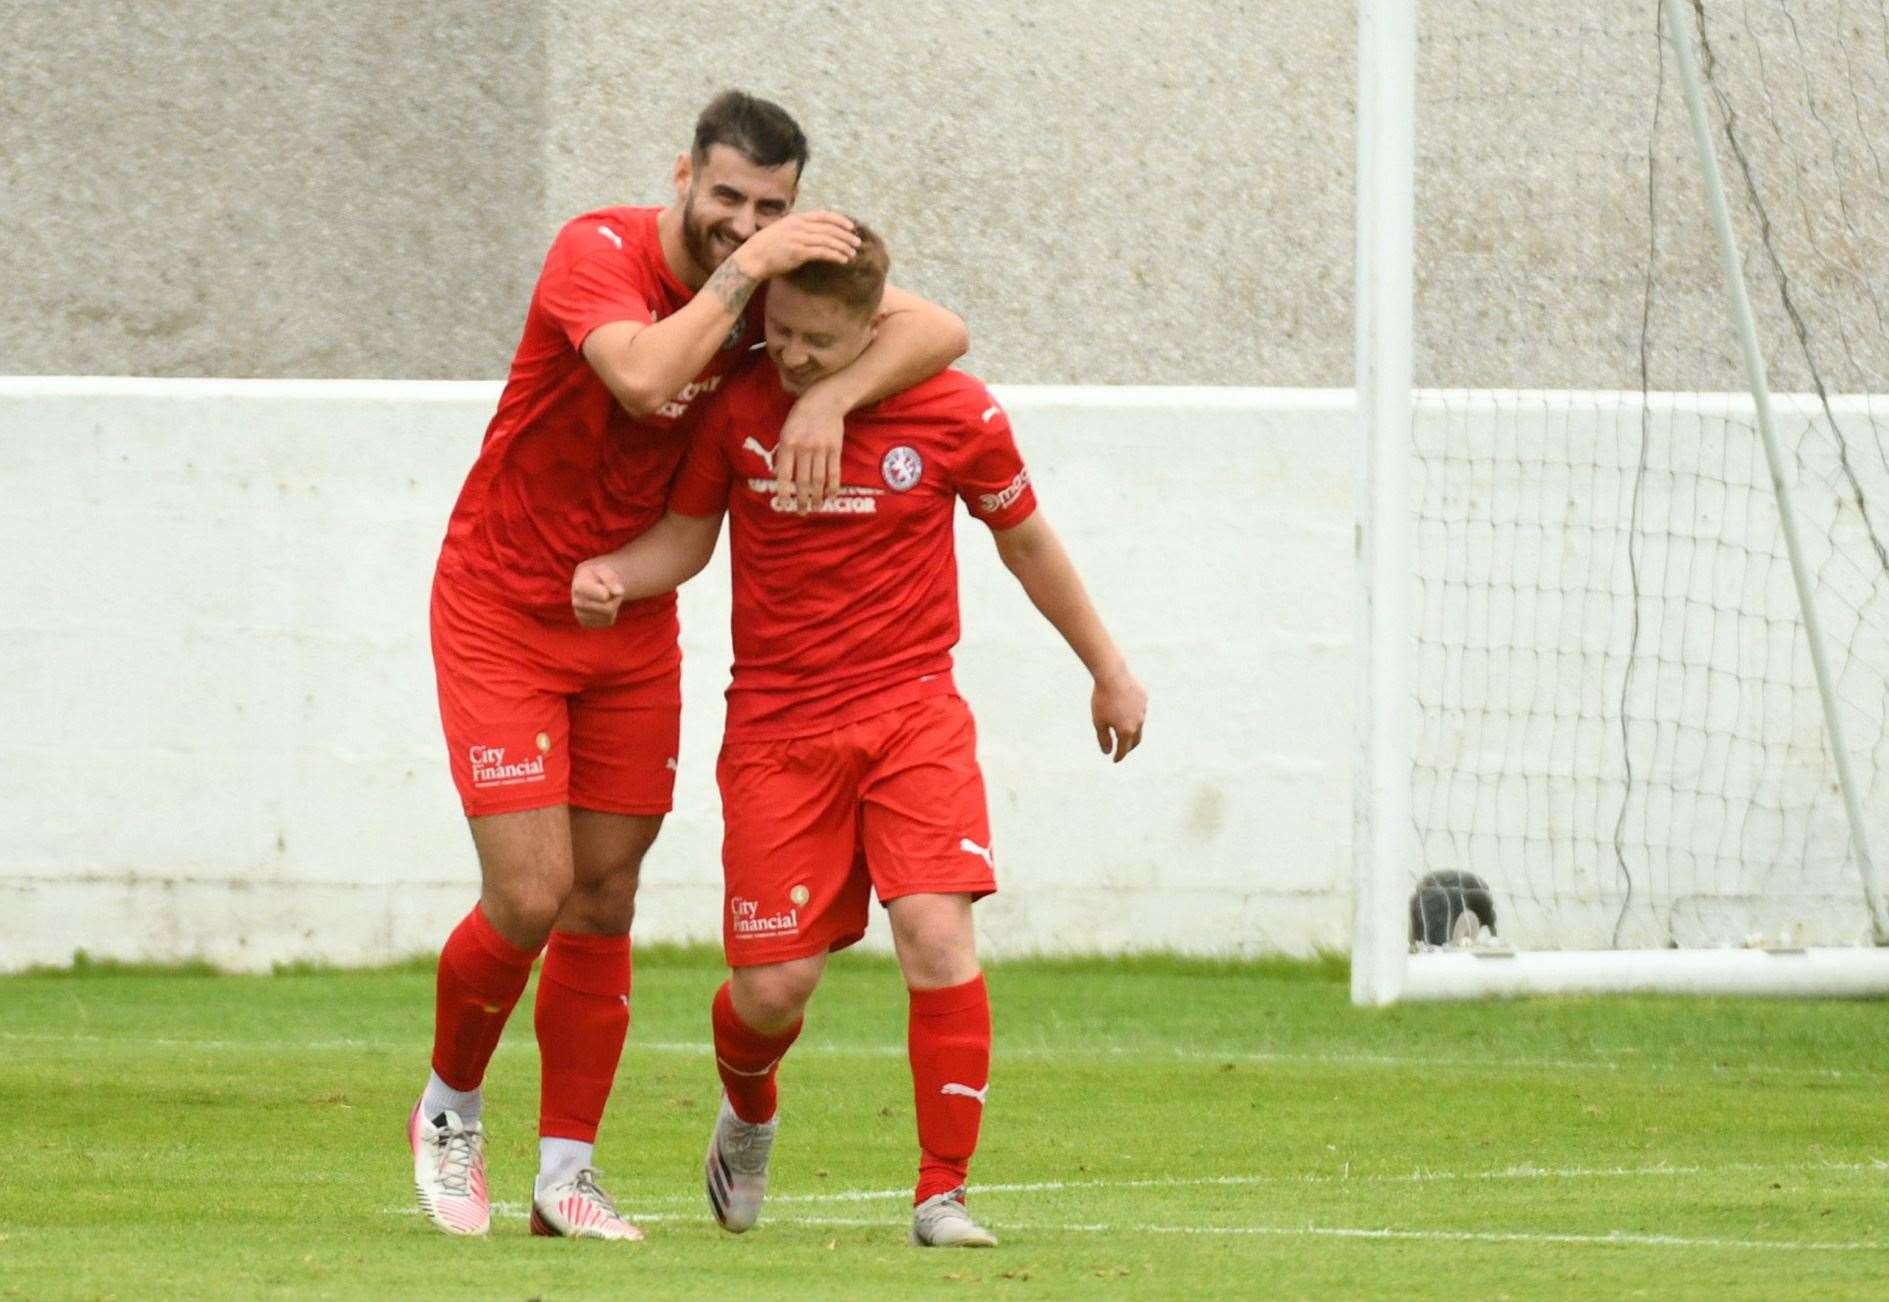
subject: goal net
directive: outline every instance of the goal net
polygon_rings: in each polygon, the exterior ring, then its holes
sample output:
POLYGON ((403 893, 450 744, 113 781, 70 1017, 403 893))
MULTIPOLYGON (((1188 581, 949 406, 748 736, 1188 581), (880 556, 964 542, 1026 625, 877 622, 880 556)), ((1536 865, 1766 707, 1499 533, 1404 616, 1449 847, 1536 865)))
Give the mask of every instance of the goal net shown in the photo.
MULTIPOLYGON (((1889 950, 1865 847, 1889 854, 1889 5, 1882 0, 1612 0, 1572 7, 1552 1, 1425 0, 1413 24, 1414 118, 1406 175, 1381 163, 1398 132, 1363 124, 1361 236, 1361 341, 1361 384, 1409 369, 1406 428, 1371 435, 1406 460, 1401 473, 1366 474, 1380 547, 1401 551, 1401 569, 1366 565, 1372 598, 1401 582, 1403 635, 1375 633, 1365 706, 1400 724, 1367 748, 1361 800, 1401 782, 1364 817, 1397 821, 1361 841, 1360 880, 1361 999, 1560 989, 1889 990, 1889 950), (1705 179, 1718 166, 1789 501, 1776 492, 1705 179), (1394 279, 1408 257, 1408 334, 1368 296, 1394 279), (1411 205, 1407 249, 1363 208, 1401 200, 1411 205), (1701 156, 1686 95, 1690 61, 1714 159, 1701 156), (1793 572, 1792 543, 1815 609, 1806 613, 1793 572), (1827 671, 1820 684, 1809 631, 1818 623, 1827 671)), ((1365 19, 1360 112, 1384 111, 1372 61, 1389 57, 1365 19)))

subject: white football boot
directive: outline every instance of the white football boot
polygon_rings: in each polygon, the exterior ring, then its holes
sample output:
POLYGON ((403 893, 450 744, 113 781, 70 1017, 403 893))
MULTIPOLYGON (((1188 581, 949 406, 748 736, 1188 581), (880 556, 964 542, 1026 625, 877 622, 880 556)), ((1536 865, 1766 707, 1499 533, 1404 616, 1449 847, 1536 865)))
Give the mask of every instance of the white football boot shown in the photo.
POLYGON ((929 1198, 914 1208, 911 1240, 914 1245, 932 1247, 995 1247, 998 1242, 996 1236, 973 1221, 965 1205, 966 1188, 961 1186, 955 1189, 929 1198))
POLYGON ((485 1174, 485 1134, 481 1123, 466 1126, 455 1112, 445 1110, 430 1121, 423 1117, 417 1103, 409 1119, 408 1134, 414 1165, 414 1182, 420 1209, 437 1228, 454 1235, 477 1236, 489 1233, 490 1207, 485 1174))
POLYGON ((738 1117, 724 1093, 705 1159, 706 1192, 711 1209, 720 1227, 732 1233, 742 1233, 757 1224, 768 1181, 767 1168, 779 1120, 752 1124, 738 1117))
POLYGON ((599 1188, 596 1182, 599 1172, 587 1166, 565 1181, 552 1185, 534 1197, 530 1219, 530 1234, 541 1236, 640 1242, 645 1236, 640 1229, 623 1218, 610 1197, 599 1188))

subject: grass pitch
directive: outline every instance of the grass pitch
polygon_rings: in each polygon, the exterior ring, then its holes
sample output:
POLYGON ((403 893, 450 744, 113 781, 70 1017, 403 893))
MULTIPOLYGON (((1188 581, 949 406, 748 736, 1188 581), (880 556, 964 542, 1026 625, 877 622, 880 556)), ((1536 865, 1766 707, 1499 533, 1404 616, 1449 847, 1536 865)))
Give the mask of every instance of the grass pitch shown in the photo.
POLYGON ((1889 1290, 1889 1009, 1879 1003, 1599 1000, 1352 1010, 1341 963, 1229 965, 1160 960, 1004 963, 990 969, 998 1047, 972 1205, 1004 1241, 996 1251, 923 1251, 905 1246, 914 1151, 901 984, 888 961, 846 954, 836 959, 783 1076, 783 1126, 762 1226, 736 1239, 713 1228, 702 1200, 700 1160, 718 1091, 706 1042, 708 1001, 722 974, 714 953, 647 949, 637 955, 636 1022, 598 1152, 606 1186, 651 1235, 642 1246, 532 1240, 523 1219, 535 1162, 536 1063, 526 995, 486 1083, 495 1228, 489 1241, 450 1241, 413 1214, 403 1122, 425 1074, 431 1007, 431 965, 361 973, 295 971, 264 978, 102 968, 0 979, 0 1296, 20 1298, 774 1296, 1203 1296, 1882 1295, 1889 1290))

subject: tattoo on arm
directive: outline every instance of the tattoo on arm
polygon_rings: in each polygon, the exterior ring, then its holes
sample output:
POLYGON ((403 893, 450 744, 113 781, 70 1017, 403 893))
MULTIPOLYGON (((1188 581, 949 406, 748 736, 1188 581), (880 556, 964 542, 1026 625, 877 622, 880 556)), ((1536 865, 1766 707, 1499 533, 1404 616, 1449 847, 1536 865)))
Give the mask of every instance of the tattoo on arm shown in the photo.
POLYGON ((725 259, 704 285, 704 289, 715 293, 731 313, 739 314, 746 305, 758 282, 743 271, 732 256, 725 259))

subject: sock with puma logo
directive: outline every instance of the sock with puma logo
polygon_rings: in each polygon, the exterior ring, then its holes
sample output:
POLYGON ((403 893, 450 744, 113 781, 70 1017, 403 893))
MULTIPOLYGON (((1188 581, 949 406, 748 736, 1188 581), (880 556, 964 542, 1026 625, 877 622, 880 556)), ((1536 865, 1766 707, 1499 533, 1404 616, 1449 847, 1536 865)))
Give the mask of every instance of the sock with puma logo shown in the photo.
POLYGON ((988 1083, 992 1036, 989 997, 982 973, 966 983, 941 989, 909 991, 908 1050, 912 1072, 921 1161, 914 1204, 964 1184, 977 1143, 988 1083))

